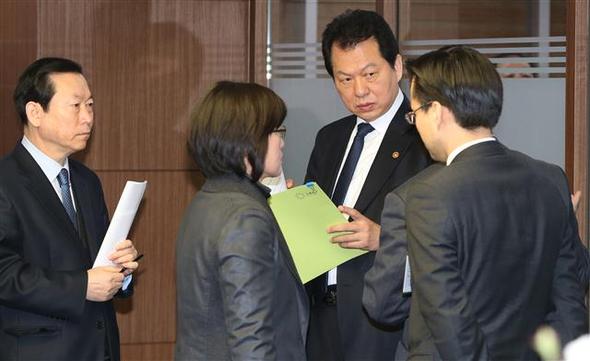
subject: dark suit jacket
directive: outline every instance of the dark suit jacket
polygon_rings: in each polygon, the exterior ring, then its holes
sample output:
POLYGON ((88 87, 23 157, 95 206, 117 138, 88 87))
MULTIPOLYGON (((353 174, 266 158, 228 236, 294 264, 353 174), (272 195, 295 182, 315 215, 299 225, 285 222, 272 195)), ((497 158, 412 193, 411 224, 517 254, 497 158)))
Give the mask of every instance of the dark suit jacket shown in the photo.
MULTIPOLYGON (((372 268, 365 275, 363 298, 363 305, 369 316, 376 321, 388 325, 402 325, 407 320, 410 310, 411 293, 403 293, 404 278, 406 267, 406 258, 408 253, 406 225, 406 199, 408 190, 412 183, 430 176, 444 167, 442 163, 436 163, 422 171, 386 196, 381 220, 380 246, 376 253, 372 268)), ((395 360, 405 360, 408 355, 408 329, 406 326, 401 342, 397 347, 395 360)))
MULTIPOLYGON (((362 307, 363 278, 365 273, 373 264, 374 252, 370 252, 338 266, 337 307, 340 337, 344 356, 350 360, 379 360, 392 359, 400 334, 400 328, 388 328, 377 325, 369 320, 362 307)), ((415 128, 407 123, 403 115, 410 110, 406 98, 389 126, 354 208, 375 222, 379 223, 385 195, 430 164, 431 160, 415 128)), ((307 170, 306 181, 315 181, 327 194, 331 194, 351 134, 356 124, 356 116, 352 115, 325 126, 318 132, 307 170)), ((320 301, 325 289, 326 279, 325 275, 308 283, 308 289, 315 304, 320 301)), ((313 303, 311 312, 321 312, 313 303)), ((315 326, 311 322, 310 329, 315 326)))
POLYGON ((119 342, 115 313, 111 302, 96 303, 85 300, 87 287, 87 270, 91 268, 108 225, 108 216, 99 179, 94 173, 80 163, 70 159, 70 176, 75 197, 80 230, 78 235, 54 189, 40 168, 23 146, 19 143, 13 152, 0 161, 0 360, 103 360, 105 353, 105 336, 113 360, 119 360, 119 342))
POLYGON ((248 179, 228 175, 208 179, 187 209, 180 227, 176 246, 177 268, 177 327, 176 360, 305 360, 305 339, 309 314, 307 297, 284 239, 267 203, 268 190, 248 179))
POLYGON ((588 331, 588 316, 584 301, 584 292, 578 278, 576 243, 579 239, 566 179, 561 169, 510 150, 497 142, 484 142, 471 147, 460 153, 450 166, 412 183, 407 196, 407 223, 413 294, 409 322, 410 359, 481 360, 527 360, 536 358, 529 348, 530 339, 537 327, 546 322, 554 326, 566 342, 588 331))

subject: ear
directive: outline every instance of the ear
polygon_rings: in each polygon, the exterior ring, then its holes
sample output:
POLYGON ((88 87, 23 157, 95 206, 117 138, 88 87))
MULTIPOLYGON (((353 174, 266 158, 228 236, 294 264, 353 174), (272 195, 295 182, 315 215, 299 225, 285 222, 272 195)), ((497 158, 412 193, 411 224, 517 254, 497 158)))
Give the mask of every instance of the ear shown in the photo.
POLYGON ((244 155, 243 161, 245 166, 246 172, 246 173, 250 178, 252 174, 252 166, 249 161, 247 155, 244 155))
POLYGON ((454 115, 452 111, 448 108, 444 106, 440 105, 441 109, 441 125, 447 127, 452 125, 456 125, 456 120, 454 115))
POLYGON ((394 65, 395 75, 397 79, 397 81, 398 83, 401 79, 403 75, 403 60, 401 55, 399 53, 396 57, 394 65))
POLYGON ((437 101, 433 101, 428 110, 428 112, 432 112, 432 120, 431 120, 436 129, 439 130, 444 126, 446 120, 445 113, 446 108, 440 103, 437 101))
POLYGON ((42 120, 45 114, 45 112, 40 104, 36 102, 29 101, 25 106, 26 113, 29 125, 33 127, 39 127, 42 120))

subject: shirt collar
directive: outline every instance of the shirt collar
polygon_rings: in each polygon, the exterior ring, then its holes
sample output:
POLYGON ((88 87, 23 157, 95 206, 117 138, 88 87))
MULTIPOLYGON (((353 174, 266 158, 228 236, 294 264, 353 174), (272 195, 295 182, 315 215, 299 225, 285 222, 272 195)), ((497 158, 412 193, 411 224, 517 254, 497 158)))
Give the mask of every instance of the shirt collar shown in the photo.
POLYGON ((486 138, 482 138, 467 142, 456 148, 450 153, 447 159, 446 164, 447 166, 450 165, 459 153, 468 148, 477 144, 490 141, 494 141, 498 140, 494 137, 484 137, 486 138))
POLYGON ((53 182, 57 177, 62 168, 67 168, 69 176, 69 162, 67 156, 63 166, 48 156, 44 153, 37 147, 25 136, 23 136, 21 143, 23 146, 29 153, 40 167, 50 182, 53 182))
MULTIPOLYGON (((376 119, 368 123, 376 130, 380 133, 385 133, 398 110, 403 102, 404 96, 401 90, 398 87, 398 93, 393 103, 387 112, 382 115, 376 119)), ((363 118, 357 117, 356 124, 358 127, 358 124, 366 122, 363 118)))

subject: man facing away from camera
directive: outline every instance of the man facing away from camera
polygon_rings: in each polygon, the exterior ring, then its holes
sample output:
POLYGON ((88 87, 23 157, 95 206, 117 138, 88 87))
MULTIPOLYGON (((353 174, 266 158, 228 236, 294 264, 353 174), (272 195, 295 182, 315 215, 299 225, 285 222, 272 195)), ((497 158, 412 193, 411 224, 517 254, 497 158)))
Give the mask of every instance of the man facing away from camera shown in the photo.
POLYGON ((588 331, 588 315, 584 300, 583 268, 580 259, 581 243, 565 174, 559 167, 539 161, 505 147, 493 135, 492 130, 499 119, 502 107, 502 83, 496 70, 489 60, 473 49, 460 46, 450 46, 424 55, 406 64, 411 81, 411 117, 433 159, 447 165, 419 176, 406 184, 406 213, 409 256, 412 274, 410 315, 407 323, 409 359, 480 360, 496 359, 527 360, 536 358, 529 345, 535 331, 541 324, 549 324, 557 330, 564 343, 588 331))

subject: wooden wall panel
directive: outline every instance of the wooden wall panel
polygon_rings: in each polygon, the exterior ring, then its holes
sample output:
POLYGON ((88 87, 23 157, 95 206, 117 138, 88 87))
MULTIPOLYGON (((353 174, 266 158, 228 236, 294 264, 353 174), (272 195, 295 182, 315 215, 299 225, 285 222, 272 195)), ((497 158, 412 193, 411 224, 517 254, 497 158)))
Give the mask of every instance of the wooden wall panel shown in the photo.
MULTIPOLYGON (((536 36, 538 32, 538 22, 536 16, 538 9, 538 2, 525 0, 507 0, 485 1, 459 0, 434 1, 430 0, 419 0, 405 1, 399 1, 399 37, 402 41, 409 40, 446 39, 500 37, 521 37, 536 36)), ((550 31, 550 35, 564 35, 565 16, 564 18, 565 1, 552 1, 550 31)))
POLYGON ((589 206, 588 202, 590 189, 588 182, 589 126, 588 90, 589 82, 588 76, 589 6, 587 2, 568 2, 567 17, 566 98, 566 171, 573 191, 581 190, 583 194, 577 214, 578 218, 580 238, 588 247, 589 241, 589 228, 588 224, 589 206))
POLYGON ((255 82, 268 87, 268 80, 266 76, 267 37, 268 33, 267 26, 267 17, 268 11, 266 2, 254 0, 249 0, 250 4, 248 17, 250 38, 248 42, 249 44, 249 68, 248 81, 255 82))
POLYGON ((176 233, 184 210, 204 181, 199 171, 101 171, 97 173, 102 181, 110 214, 112 215, 117 201, 127 180, 148 180, 148 185, 140 210, 133 227, 130 237, 144 256, 137 276, 134 296, 128 299, 117 300, 118 319, 122 343, 175 342, 175 243, 176 233))
POLYGON ((121 346, 121 359, 125 361, 152 361, 173 360, 174 356, 174 343, 151 343, 149 344, 126 344, 121 346))
POLYGON ((25 67, 36 58, 37 30, 36 22, 37 14, 37 8, 36 1, 14 1, 0 1, 0 157, 12 150, 15 145, 22 135, 22 127, 15 110, 12 96, 18 77, 25 67))
POLYGON ((97 108, 95 130, 85 158, 86 163, 94 168, 103 170, 128 169, 176 170, 194 168, 185 151, 186 128, 191 108, 197 100, 216 80, 227 79, 244 81, 248 79, 249 29, 247 1, 124 1, 40 1, 40 55, 62 54, 79 60, 84 66, 94 94, 97 108), (64 22, 54 22, 54 18, 63 18, 64 22))

